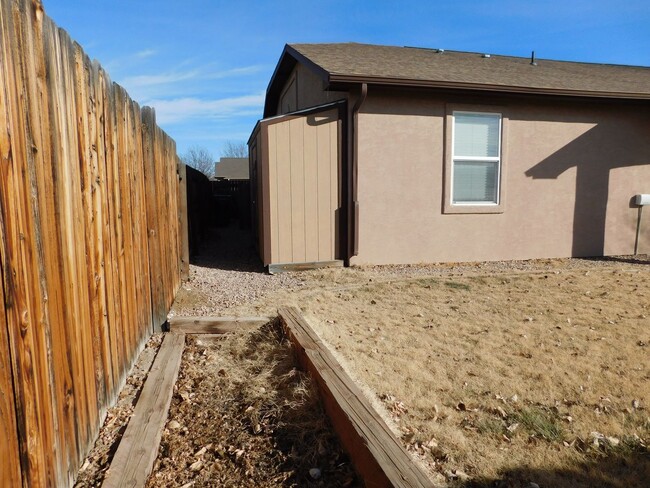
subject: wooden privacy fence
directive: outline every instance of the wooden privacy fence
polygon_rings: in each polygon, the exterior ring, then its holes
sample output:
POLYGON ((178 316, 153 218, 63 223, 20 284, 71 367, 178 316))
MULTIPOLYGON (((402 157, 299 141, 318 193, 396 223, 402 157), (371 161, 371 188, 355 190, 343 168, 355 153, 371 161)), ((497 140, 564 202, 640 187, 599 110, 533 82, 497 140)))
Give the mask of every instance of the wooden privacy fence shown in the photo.
POLYGON ((0 0, 0 296, 3 302, 0 308, 0 486, 70 486, 81 461, 92 445, 108 407, 113 403, 126 375, 150 333, 164 321, 185 269, 187 244, 179 217, 185 207, 175 143, 156 125, 153 109, 141 108, 63 31, 45 16, 39 0, 0 0))

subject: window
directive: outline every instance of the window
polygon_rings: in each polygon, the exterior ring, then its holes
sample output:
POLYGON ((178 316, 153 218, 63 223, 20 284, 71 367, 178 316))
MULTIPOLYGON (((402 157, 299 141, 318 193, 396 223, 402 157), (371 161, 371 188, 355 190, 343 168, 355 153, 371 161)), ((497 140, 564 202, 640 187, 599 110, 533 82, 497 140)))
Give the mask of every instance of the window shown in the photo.
POLYGON ((453 121, 451 179, 451 205, 499 205, 501 158, 501 114, 495 113, 453 111, 453 121))

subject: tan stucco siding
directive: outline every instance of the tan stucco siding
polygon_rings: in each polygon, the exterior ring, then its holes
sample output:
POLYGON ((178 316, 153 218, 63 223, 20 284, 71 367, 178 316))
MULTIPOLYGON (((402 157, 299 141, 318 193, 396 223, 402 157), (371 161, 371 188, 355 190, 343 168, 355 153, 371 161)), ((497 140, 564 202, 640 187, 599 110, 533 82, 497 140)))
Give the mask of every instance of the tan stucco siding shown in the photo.
POLYGON ((292 111, 306 109, 347 98, 347 93, 341 92, 328 91, 324 89, 324 80, 314 74, 311 70, 300 64, 298 64, 288 78, 286 83, 282 90, 280 99, 277 109, 277 114, 284 114, 292 111))
MULTIPOLYGON (((631 254, 634 250, 638 210, 629 203, 635 193, 650 193, 650 115, 647 110, 629 105, 574 103, 497 102, 494 109, 502 112, 507 120, 507 145, 504 149, 502 181, 503 211, 495 214, 444 214, 445 148, 445 116, 449 108, 444 99, 421 95, 375 95, 371 93, 361 111, 358 123, 359 254, 351 260, 352 264, 373 264, 467 261, 624 254, 631 254)), ((642 218, 639 252, 650 253, 650 207, 642 218)), ((454 100, 454 108, 462 104, 462 100, 454 100)))

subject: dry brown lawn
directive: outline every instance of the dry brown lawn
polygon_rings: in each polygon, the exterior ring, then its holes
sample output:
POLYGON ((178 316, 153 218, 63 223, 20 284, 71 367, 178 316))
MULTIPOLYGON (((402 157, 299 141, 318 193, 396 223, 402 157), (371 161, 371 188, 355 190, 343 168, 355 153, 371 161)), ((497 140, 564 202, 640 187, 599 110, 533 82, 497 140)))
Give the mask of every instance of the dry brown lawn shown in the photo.
POLYGON ((301 275, 304 283, 299 291, 281 291, 237 309, 240 313, 272 313, 280 305, 296 305, 343 362, 352 376, 367 389, 369 395, 383 406, 385 416, 411 452, 424 461, 434 480, 455 485, 482 486, 540 486, 544 487, 605 486, 650 486, 650 259, 614 261, 554 260, 433 267, 377 267, 312 271, 301 275))

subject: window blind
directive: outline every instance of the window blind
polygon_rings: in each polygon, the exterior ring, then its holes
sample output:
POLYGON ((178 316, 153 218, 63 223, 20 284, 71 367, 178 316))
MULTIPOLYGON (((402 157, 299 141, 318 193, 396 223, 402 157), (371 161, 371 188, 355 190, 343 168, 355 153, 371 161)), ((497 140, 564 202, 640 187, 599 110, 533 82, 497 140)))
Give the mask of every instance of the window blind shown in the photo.
POLYGON ((493 203, 497 203, 497 188, 498 162, 456 161, 455 160, 454 174, 453 197, 453 203, 466 202, 493 203))
POLYGON ((499 134, 500 116, 493 114, 460 113, 455 115, 454 154, 457 157, 499 157, 499 134))

